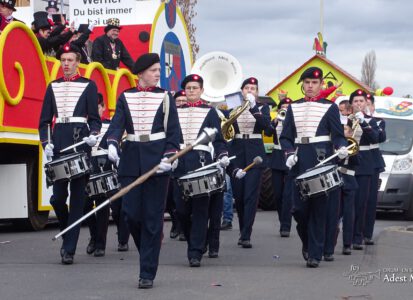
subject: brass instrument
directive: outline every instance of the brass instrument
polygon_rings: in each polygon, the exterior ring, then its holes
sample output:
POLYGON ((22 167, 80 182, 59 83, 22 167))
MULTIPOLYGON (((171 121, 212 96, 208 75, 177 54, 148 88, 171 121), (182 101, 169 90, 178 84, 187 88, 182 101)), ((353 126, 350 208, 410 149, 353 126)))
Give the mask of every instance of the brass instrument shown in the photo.
POLYGON ((285 109, 280 109, 277 114, 277 119, 280 121, 284 121, 284 120, 286 116, 287 110, 285 109))
POLYGON ((239 106, 232 110, 230 114, 228 119, 227 119, 223 117, 221 119, 221 129, 223 136, 226 141, 228 141, 232 140, 235 136, 235 130, 233 124, 236 120, 245 110, 249 108, 249 101, 245 100, 244 99, 243 105, 239 106))
POLYGON ((356 141, 355 136, 357 130, 359 125, 359 121, 355 116, 355 114, 352 114, 348 116, 348 119, 352 121, 352 126, 351 128, 353 133, 351 137, 348 137, 346 138, 349 144, 354 146, 348 150, 349 156, 353 156, 357 154, 359 151, 359 143, 356 141))

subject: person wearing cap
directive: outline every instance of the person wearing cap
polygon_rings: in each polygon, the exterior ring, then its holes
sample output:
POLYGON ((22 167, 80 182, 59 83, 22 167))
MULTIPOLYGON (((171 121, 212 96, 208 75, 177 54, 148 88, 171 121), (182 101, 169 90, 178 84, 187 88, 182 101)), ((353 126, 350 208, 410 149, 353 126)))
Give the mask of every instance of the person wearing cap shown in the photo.
MULTIPOLYGON (((340 122, 340 117, 337 105, 326 99, 318 99, 323 83, 323 74, 321 68, 311 67, 302 72, 298 83, 302 83, 302 88, 304 92, 304 98, 295 101, 288 107, 283 124, 283 128, 279 140, 286 157, 286 165, 290 170, 290 174, 293 180, 299 175, 314 167, 321 161, 334 154, 334 150, 338 149, 338 156, 341 160, 348 156, 347 141, 344 136, 343 128, 340 122)), ((293 185, 292 189, 293 201, 293 215, 297 223, 297 231, 302 243, 302 250, 303 258, 307 261, 306 265, 310 268, 318 267, 323 255, 325 236, 327 205, 329 198, 338 197, 338 193, 331 193, 306 200, 300 197, 298 187, 293 185)))
POLYGON ((96 62, 100 62, 105 68, 114 70, 118 70, 121 61, 128 68, 132 71, 134 66, 134 62, 132 58, 123 43, 119 37, 121 28, 119 19, 115 18, 111 18, 106 21, 106 26, 104 29, 105 34, 95 39, 93 43, 92 52, 92 60, 96 62))
POLYGON ((176 104, 177 107, 181 107, 183 105, 187 102, 187 99, 186 94, 184 90, 179 90, 181 91, 177 91, 174 95, 174 97, 176 104))
POLYGON ((129 191, 123 198, 122 208, 126 215, 129 229, 140 255, 139 288, 152 288, 158 267, 163 225, 163 219, 169 179, 172 165, 166 160, 179 150, 180 129, 175 101, 170 93, 156 86, 160 77, 160 59, 157 53, 147 53, 138 58, 133 68, 133 73, 139 76, 138 86, 122 92, 118 99, 115 112, 108 130, 108 156, 111 161, 119 165, 118 170, 119 180, 122 186, 126 187, 155 166, 159 164, 159 169, 156 175, 149 178, 143 183, 129 191), (122 146, 122 151, 119 158, 119 145, 126 129, 126 139, 122 146))
MULTIPOLYGON (((252 248, 251 239, 252 229, 256 213, 261 181, 262 172, 266 165, 265 160, 266 155, 264 145, 261 134, 263 130, 268 130, 271 125, 269 106, 258 102, 258 79, 251 77, 244 80, 241 86, 241 91, 245 100, 249 102, 249 108, 242 113, 233 124, 236 135, 229 146, 229 152, 230 156, 236 156, 228 170, 231 180, 232 189, 238 217, 240 232, 240 237, 237 244, 243 248, 252 248), (257 166, 252 167, 247 173, 243 171, 243 168, 252 163, 257 156, 262 158, 264 162, 257 166)), ((227 111, 228 117, 231 111, 227 111)))
POLYGON ((12 15, 16 10, 15 8, 16 0, 0 0, 0 33, 4 30, 7 25, 14 21, 23 22, 17 19, 12 15))
MULTIPOLYGON (((52 15, 58 13, 59 11, 59 9, 57 5, 57 1, 48 1, 48 4, 46 8, 45 6, 45 11, 49 14, 47 15, 52 15)), ((62 1, 64 0, 60 0, 62 1)))
POLYGON ((376 124, 377 122, 379 135, 377 144, 372 143, 370 146, 373 157, 373 161, 375 162, 374 172, 371 178, 370 187, 370 191, 366 206, 366 211, 365 222, 363 231, 364 243, 366 245, 374 245, 373 237, 374 227, 376 216, 376 211, 377 201, 379 186, 379 181, 380 173, 385 171, 385 163, 381 152, 379 148, 379 143, 382 143, 386 141, 386 136, 385 123, 384 119, 373 116, 375 111, 374 96, 371 94, 367 94, 367 101, 366 114, 371 117, 376 124))
POLYGON ((273 136, 273 141, 274 145, 271 157, 270 167, 272 170, 272 184, 274 188, 274 200, 276 204, 280 226, 280 237, 289 237, 291 228, 291 218, 292 220, 291 211, 292 202, 291 191, 291 186, 293 183, 292 178, 288 175, 289 171, 285 164, 285 155, 281 148, 279 141, 279 137, 282 131, 284 116, 281 114, 285 113, 288 107, 292 102, 291 98, 285 97, 279 101, 277 108, 278 112, 277 116, 271 123, 271 129, 269 133, 273 136))
POLYGON ((92 44, 93 44, 89 39, 90 34, 93 34, 94 24, 93 22, 89 24, 80 24, 75 33, 72 37, 70 41, 71 44, 76 46, 77 47, 81 50, 81 63, 85 64, 89 64, 92 60, 91 56, 92 52, 92 44))
POLYGON ((65 25, 61 24, 54 26, 53 30, 51 30, 51 26, 49 21, 47 17, 47 13, 43 11, 34 13, 34 20, 33 24, 34 30, 33 30, 37 38, 43 52, 46 55, 54 56, 56 51, 62 46, 66 44, 72 37, 75 31, 73 23, 67 32, 63 32, 65 29, 65 25))
POLYGON ((379 129, 377 124, 372 117, 365 113, 367 105, 367 93, 363 90, 357 89, 350 95, 349 102, 352 106, 353 114, 359 125, 355 129, 354 139, 359 143, 359 164, 356 168, 355 175, 359 188, 357 191, 355 198, 355 217, 352 243, 354 250, 362 250, 364 223, 365 225, 366 207, 370 191, 369 185, 370 186, 375 170, 376 162, 370 145, 374 144, 378 144, 379 138, 379 129))
MULTIPOLYGON (((200 145, 196 146, 188 153, 184 157, 180 158, 178 165, 173 174, 174 178, 178 178, 185 175, 189 172, 199 168, 205 165, 211 164, 214 160, 219 162, 220 167, 225 168, 229 163, 227 148, 221 132, 221 121, 216 110, 200 99, 203 92, 203 78, 197 74, 192 74, 185 77, 181 84, 182 89, 186 91, 187 101, 185 104, 178 108, 178 114, 181 127, 181 150, 195 140, 200 133, 207 127, 217 129, 217 135, 212 143, 213 149, 207 145, 200 145)), ((223 191, 218 191, 210 195, 198 195, 195 197, 190 197, 184 196, 184 191, 178 185, 177 181, 174 181, 175 198, 177 213, 183 231, 187 241, 187 256, 190 267, 200 267, 203 253, 209 247, 209 258, 218 258, 219 246, 220 222, 222 210, 223 191), (208 229, 208 221, 210 222, 208 229)))
MULTIPOLYGON (((76 148, 77 152, 83 151, 90 155, 91 147, 95 145, 97 140, 96 136, 99 132, 102 126, 98 111, 98 96, 96 84, 92 81, 80 76, 77 70, 80 60, 80 54, 78 49, 66 44, 57 52, 57 57, 60 61, 64 76, 51 82, 48 86, 45 94, 39 122, 39 135, 47 160, 58 159, 63 155, 73 153, 74 149, 61 153, 61 150, 76 143, 84 141, 84 143, 76 148), (48 133, 51 128, 52 132, 48 133)), ((88 176, 84 175, 68 182, 57 181, 53 183, 53 202, 51 202, 59 222, 59 226, 61 230, 82 217, 85 200, 85 190, 88 176), (70 185, 70 212, 66 204, 69 183, 70 185)), ((79 224, 63 236, 63 244, 61 250, 61 260, 63 264, 72 264, 77 244, 80 228, 79 224)))

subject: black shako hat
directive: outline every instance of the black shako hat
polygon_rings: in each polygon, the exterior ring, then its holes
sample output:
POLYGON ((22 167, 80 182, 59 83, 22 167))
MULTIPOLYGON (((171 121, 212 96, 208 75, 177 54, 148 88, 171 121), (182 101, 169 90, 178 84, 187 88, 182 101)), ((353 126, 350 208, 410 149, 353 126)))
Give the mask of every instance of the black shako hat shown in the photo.
POLYGON ((373 95, 374 94, 367 94, 367 99, 368 99, 374 104, 375 99, 373 95))
MULTIPOLYGON (((48 6, 45 8, 46 12, 49 8, 53 8, 56 9, 57 13, 59 10, 59 8, 57 6, 57 1, 48 1, 48 6)), ((60 0, 62 1, 64 0, 60 0)))
POLYGON ((283 104, 291 104, 293 102, 291 98, 285 97, 287 98, 285 98, 281 100, 280 101, 278 104, 277 108, 280 109, 283 104))
POLYGON ((355 90, 353 93, 352 92, 349 99, 349 103, 352 104, 354 97, 359 96, 363 96, 366 100, 367 98, 367 94, 364 90, 360 89, 355 90))
POLYGON ((186 94, 184 90, 179 90, 181 91, 177 91, 174 95, 174 97, 173 95, 174 99, 178 99, 177 98, 182 96, 186 96, 186 94))
POLYGON ((241 90, 242 89, 246 86, 244 85, 251 84, 257 85, 258 88, 258 80, 254 77, 250 77, 246 79, 245 79, 242 84, 241 86, 241 90))
POLYGON ((12 11, 16 11, 15 7, 16 1, 17 0, 0 0, 0 4, 2 4, 8 8, 14 10, 12 11))
POLYGON ((191 74, 187 76, 186 76, 182 82, 181 84, 181 88, 184 89, 185 89, 186 84, 190 82, 199 82, 202 88, 203 86, 203 79, 200 75, 196 74, 191 74))
POLYGON ((133 68, 133 73, 137 75, 147 69, 154 64, 160 62, 160 58, 158 54, 156 53, 148 53, 141 55, 136 61, 133 68))
POLYGON ((59 48, 57 52, 56 53, 56 59, 60 60, 62 54, 67 53, 81 53, 80 49, 76 46, 70 43, 66 43, 66 44, 59 48))
POLYGON ((304 71, 300 77, 299 81, 296 83, 298 84, 302 81, 307 78, 312 79, 318 79, 322 80, 323 78, 323 72, 320 68, 316 67, 310 67, 304 71))

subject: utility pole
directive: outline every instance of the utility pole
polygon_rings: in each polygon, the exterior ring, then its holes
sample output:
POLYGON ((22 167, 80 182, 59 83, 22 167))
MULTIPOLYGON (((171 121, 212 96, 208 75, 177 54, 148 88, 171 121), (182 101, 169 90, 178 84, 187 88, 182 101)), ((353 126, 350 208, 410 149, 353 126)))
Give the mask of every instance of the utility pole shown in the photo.
POLYGON ((324 22, 323 18, 324 14, 323 9, 324 0, 320 0, 320 32, 323 36, 323 22, 324 22))

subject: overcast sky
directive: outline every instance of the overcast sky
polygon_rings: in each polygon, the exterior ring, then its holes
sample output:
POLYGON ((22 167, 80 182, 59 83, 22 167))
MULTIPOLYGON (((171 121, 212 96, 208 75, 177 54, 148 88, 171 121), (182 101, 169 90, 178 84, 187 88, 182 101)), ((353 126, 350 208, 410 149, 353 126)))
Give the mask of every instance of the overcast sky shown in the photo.
MULTIPOLYGON (((196 35, 200 50, 198 57, 210 51, 225 51, 236 57, 240 62, 243 68, 244 77, 256 76, 260 82, 260 94, 264 94, 316 53, 312 49, 313 42, 320 27, 320 0, 198 0, 194 22, 197 27, 196 35)), ((361 67, 365 54, 371 50, 376 52, 377 61, 376 80, 381 88, 391 86, 395 91, 393 95, 400 96, 413 93, 413 1, 409 0, 324 0, 324 39, 328 44, 326 57, 357 78, 361 78, 361 67)))

